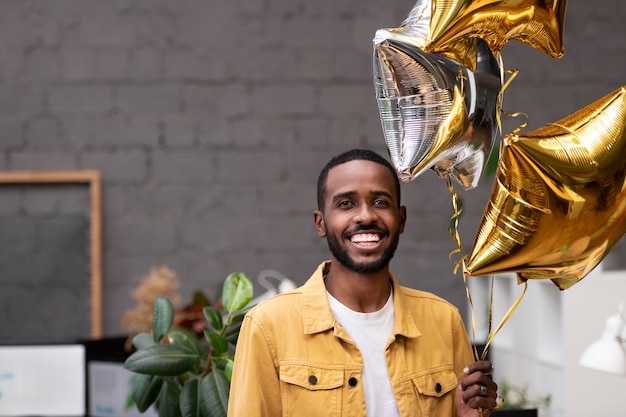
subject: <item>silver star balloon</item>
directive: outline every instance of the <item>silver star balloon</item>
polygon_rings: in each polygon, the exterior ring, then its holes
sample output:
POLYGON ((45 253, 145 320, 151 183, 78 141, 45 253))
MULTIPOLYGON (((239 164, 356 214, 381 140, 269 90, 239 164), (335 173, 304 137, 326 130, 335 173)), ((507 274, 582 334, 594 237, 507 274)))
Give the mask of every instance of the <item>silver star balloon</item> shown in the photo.
POLYGON ((389 154, 400 178, 407 183, 428 169, 432 169, 442 176, 449 175, 467 189, 474 189, 477 185, 498 133, 496 116, 498 96, 503 82, 502 68, 486 43, 476 38, 476 67, 475 72, 444 55, 424 53, 412 40, 420 34, 420 27, 414 26, 411 35, 405 32, 401 35, 379 29, 374 40, 374 85, 385 140, 389 154))

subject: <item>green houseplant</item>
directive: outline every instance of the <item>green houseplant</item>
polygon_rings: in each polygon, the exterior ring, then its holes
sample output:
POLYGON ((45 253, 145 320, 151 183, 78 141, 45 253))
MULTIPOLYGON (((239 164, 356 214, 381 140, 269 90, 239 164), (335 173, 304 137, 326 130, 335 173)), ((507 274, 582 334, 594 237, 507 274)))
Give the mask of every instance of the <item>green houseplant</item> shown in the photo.
POLYGON ((124 366, 134 373, 130 391, 130 399, 142 413, 154 404, 156 412, 162 417, 226 417, 234 353, 234 349, 244 315, 252 306, 248 306, 253 294, 253 286, 249 278, 243 273, 232 273, 224 280, 220 310, 213 306, 203 307, 203 314, 207 323, 203 339, 185 328, 173 328, 175 311, 171 300, 165 296, 158 297, 154 300, 152 333, 139 333, 133 339, 133 345, 136 351, 125 360, 124 366))
POLYGON ((550 394, 533 399, 528 395, 528 386, 518 386, 514 385, 504 378, 498 384, 498 390, 500 395, 504 401, 501 407, 493 412, 494 417, 500 416, 519 417, 529 417, 538 416, 540 408, 548 409, 551 405, 552 397, 550 394))

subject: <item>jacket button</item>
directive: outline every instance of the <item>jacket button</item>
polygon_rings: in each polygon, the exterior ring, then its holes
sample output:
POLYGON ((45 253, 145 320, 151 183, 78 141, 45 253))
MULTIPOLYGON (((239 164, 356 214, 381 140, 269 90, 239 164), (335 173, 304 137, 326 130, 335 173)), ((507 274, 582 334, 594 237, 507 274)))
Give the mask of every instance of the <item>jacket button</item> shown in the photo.
POLYGON ((308 381, 311 385, 315 385, 317 382, 317 377, 314 375, 310 375, 308 379, 308 381))
POLYGON ((348 383, 351 387, 355 387, 357 384, 357 379, 355 377, 351 377, 350 379, 349 377, 348 383))
POLYGON ((436 383, 435 387, 435 391, 438 393, 440 393, 442 389, 442 387, 440 383, 436 383))

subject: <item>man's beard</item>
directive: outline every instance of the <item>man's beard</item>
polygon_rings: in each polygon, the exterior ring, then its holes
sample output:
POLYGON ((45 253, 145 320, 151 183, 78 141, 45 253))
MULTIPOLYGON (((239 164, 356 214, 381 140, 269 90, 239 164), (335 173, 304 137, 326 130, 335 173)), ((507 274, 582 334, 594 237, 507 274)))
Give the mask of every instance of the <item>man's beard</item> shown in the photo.
POLYGON ((376 260, 369 262, 358 263, 350 257, 346 249, 341 247, 337 238, 326 230, 326 233, 329 250, 339 263, 350 270, 357 273, 370 274, 377 273, 387 266, 393 257, 399 242, 399 234, 396 234, 393 238, 389 247, 384 250, 382 255, 376 260))

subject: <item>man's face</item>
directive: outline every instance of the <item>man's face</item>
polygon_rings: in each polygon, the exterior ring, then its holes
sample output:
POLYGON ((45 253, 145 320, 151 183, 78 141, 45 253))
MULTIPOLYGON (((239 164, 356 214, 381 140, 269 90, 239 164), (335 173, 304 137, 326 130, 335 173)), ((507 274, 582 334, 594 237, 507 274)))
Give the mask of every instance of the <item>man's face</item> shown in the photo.
POLYGON ((406 207, 398 207, 397 193, 393 175, 385 166, 371 161, 355 160, 334 167, 329 172, 327 180, 323 214, 320 210, 315 212, 315 221, 319 236, 327 238, 329 248, 334 259, 350 270, 361 273, 375 273, 386 267, 393 256, 399 240, 399 236, 403 231, 406 218, 406 207))

